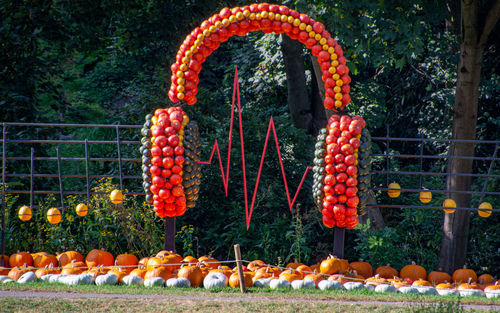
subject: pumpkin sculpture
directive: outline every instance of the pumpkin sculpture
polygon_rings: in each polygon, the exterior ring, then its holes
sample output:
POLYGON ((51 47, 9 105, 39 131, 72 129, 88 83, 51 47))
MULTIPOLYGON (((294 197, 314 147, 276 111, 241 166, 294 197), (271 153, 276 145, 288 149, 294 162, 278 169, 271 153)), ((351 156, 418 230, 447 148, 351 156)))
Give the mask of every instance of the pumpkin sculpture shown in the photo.
POLYGON ((427 273, 425 269, 422 266, 418 265, 417 266, 415 262, 412 262, 412 264, 404 266, 401 270, 399 274, 401 274, 399 276, 403 279, 409 278, 413 281, 419 280, 420 279, 425 280, 427 277, 427 273))

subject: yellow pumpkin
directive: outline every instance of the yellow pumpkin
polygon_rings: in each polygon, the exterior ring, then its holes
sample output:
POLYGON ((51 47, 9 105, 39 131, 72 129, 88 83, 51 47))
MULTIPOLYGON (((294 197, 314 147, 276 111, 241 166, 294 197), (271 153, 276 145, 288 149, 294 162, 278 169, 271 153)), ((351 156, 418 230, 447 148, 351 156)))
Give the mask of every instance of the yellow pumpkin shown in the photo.
POLYGON ((455 209, 452 209, 457 207, 456 202, 452 199, 445 199, 442 206, 444 207, 448 207, 448 209, 444 209, 445 212, 450 214, 455 212, 455 209))
POLYGON ((479 216, 486 218, 490 216, 492 213, 492 206, 490 203, 486 202, 482 202, 479 206, 478 208, 479 208, 478 212, 479 216))
POLYGON ((75 211, 77 215, 82 217, 87 215, 88 211, 88 209, 87 205, 81 203, 76 206, 75 211))
POLYGON ((388 185, 388 189, 394 189, 392 190, 388 190, 387 192, 389 197, 391 198, 395 198, 399 197, 401 192, 400 191, 401 188, 399 184, 395 182, 393 182, 388 185))
POLYGON ((123 202, 123 194, 121 190, 116 190, 116 189, 112 191, 110 195, 110 200, 111 198, 112 203, 117 204, 119 204, 123 202))
POLYGON ((62 219, 62 216, 60 211, 56 208, 52 208, 47 211, 47 219, 49 222, 49 223, 54 225, 60 223, 62 219))
POLYGON ((21 221, 27 221, 31 220, 32 216, 32 211, 30 207, 26 206, 21 206, 18 212, 18 216, 21 221))

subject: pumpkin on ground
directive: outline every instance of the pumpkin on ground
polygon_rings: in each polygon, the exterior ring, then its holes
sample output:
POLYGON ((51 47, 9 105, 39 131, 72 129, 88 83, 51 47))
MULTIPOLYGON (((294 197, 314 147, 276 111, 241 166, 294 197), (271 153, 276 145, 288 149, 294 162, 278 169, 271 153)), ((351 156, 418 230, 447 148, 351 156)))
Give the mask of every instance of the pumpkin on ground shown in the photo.
POLYGON ((102 265, 103 266, 112 266, 114 263, 114 258, 112 254, 106 251, 97 249, 95 249, 90 251, 87 255, 85 259, 85 261, 88 267, 94 267, 102 265))
POLYGON ((112 273, 108 273, 108 274, 98 276, 95 280, 95 284, 98 285, 113 285, 117 284, 119 279, 118 276, 112 273))
POLYGON ((354 270, 360 275, 364 277, 365 279, 373 276, 373 269, 370 263, 361 260, 357 262, 350 262, 349 267, 353 270, 354 270))
POLYGON ((291 288, 291 284, 288 280, 284 279, 272 279, 269 284, 269 287, 272 289, 284 288, 286 289, 291 288))
POLYGON ((292 281, 291 285, 293 289, 314 289, 316 288, 316 284, 311 280, 306 280, 298 279, 300 280, 296 280, 292 281))
POLYGON ((378 275, 383 278, 390 279, 394 277, 398 277, 399 276, 399 272, 388 264, 387 265, 378 267, 375 271, 375 274, 378 275))
POLYGON ((343 284, 343 287, 348 290, 354 290, 361 289, 365 289, 365 287, 363 283, 359 282, 354 282, 350 281, 343 284))
POLYGON ((377 274, 377 275, 370 277, 365 280, 365 284, 368 285, 374 286, 375 287, 379 285, 384 285, 389 284, 389 281, 387 279, 380 277, 381 276, 377 274))
POLYGON ((160 277, 164 279, 162 280, 166 280, 172 277, 172 274, 170 270, 165 267, 158 267, 147 271, 144 277, 144 279, 145 279, 156 277, 160 277))
POLYGON ((34 272, 30 271, 29 271, 25 273, 16 281, 21 284, 37 281, 37 277, 34 272))
POLYGON ((137 268, 138 262, 139 262, 138 258, 134 255, 130 254, 121 254, 116 257, 115 264, 116 266, 120 266, 125 272, 130 273, 133 269, 137 268))
POLYGON ((492 285, 485 287, 484 291, 487 298, 500 298, 500 284, 498 281, 493 285, 492 285))
POLYGON ((124 277, 123 276, 122 282, 123 284, 128 285, 143 285, 144 283, 144 279, 141 277, 132 275, 128 275, 124 277))
POLYGON ((417 286, 414 288, 418 288, 417 289, 420 294, 434 295, 438 294, 437 290, 434 287, 430 286, 417 286))
POLYGON ((421 279, 417 279, 419 280, 415 280, 412 284, 413 287, 422 286, 432 286, 432 284, 428 281, 421 279))
POLYGON ((253 287, 264 288, 269 287, 271 282, 272 278, 261 278, 254 281, 253 287))
POLYGON ((50 274, 60 274, 61 270, 57 268, 53 268, 55 267, 51 264, 52 265, 48 265, 43 268, 38 269, 34 272, 38 279, 39 279, 44 276, 50 274))
POLYGON ((198 287, 202 284, 203 280, 203 274, 201 270, 198 266, 184 266, 179 269, 178 274, 177 274, 179 278, 185 278, 189 280, 191 284, 192 287, 198 287))
POLYGON ((108 271, 107 274, 112 274, 116 275, 118 279, 118 283, 122 283, 123 278, 126 276, 127 276, 127 272, 123 269, 119 268, 115 268, 108 271))
POLYGON ((163 278, 159 277, 151 277, 153 278, 148 278, 144 280, 144 286, 149 287, 159 286, 163 286, 165 282, 163 278))
POLYGON ((412 264, 407 265, 402 268, 399 274, 399 277, 403 279, 407 279, 408 278, 414 281, 421 279, 425 280, 427 277, 427 273, 425 269, 422 266, 418 265, 414 262, 412 262, 412 264))
POLYGON ((409 286, 403 286, 398 288, 398 292, 405 294, 418 294, 419 292, 417 288, 409 286))
POLYGON ((450 275, 448 273, 440 271, 433 271, 429 273, 427 277, 427 281, 437 285, 445 282, 449 282, 453 280, 452 279, 450 275))
POLYGON ((165 283, 167 287, 176 288, 187 288, 191 287, 191 283, 188 279, 184 278, 169 278, 165 283))
POLYGON ((33 258, 30 253, 26 252, 17 252, 19 253, 12 254, 9 259, 9 263, 12 268, 17 267, 24 266, 26 263, 26 266, 32 266, 33 264, 33 258))
MULTIPOLYGON (((240 287, 240 283, 239 276, 238 272, 236 272, 232 274, 229 279, 229 285, 233 288, 238 288, 240 287)), ((252 287, 253 283, 252 276, 250 273, 246 272, 244 272, 243 275, 243 277, 245 285, 246 288, 252 287)))
POLYGON ((317 287, 320 282, 324 280, 324 275, 320 274, 309 274, 304 277, 304 280, 310 280, 314 282, 316 286, 317 287))
POLYGON ((56 256, 48 254, 45 252, 42 253, 37 255, 34 259, 33 263, 34 267, 38 268, 42 268, 46 266, 51 265, 55 267, 58 266, 58 261, 56 256))
POLYGON ((145 278, 145 273, 146 275, 147 271, 146 269, 136 269, 132 270, 129 274, 129 275, 134 276, 135 276, 139 277, 143 279, 145 278))
POLYGON ((15 281, 16 281, 24 274, 30 271, 27 267, 15 267, 10 270, 8 274, 9 278, 10 278, 15 281))
POLYGON ((387 284, 379 284, 381 285, 377 285, 374 289, 375 292, 393 292, 391 293, 397 292, 397 290, 394 286, 387 284))
POLYGON ((57 255, 57 256, 59 263, 60 266, 64 266, 69 263, 70 263, 74 260, 78 262, 84 262, 84 260, 83 255, 76 251, 67 251, 62 253, 57 255))
POLYGON ((464 268, 456 270, 453 274, 452 276, 453 282, 458 283, 462 283, 470 281, 469 280, 470 278, 471 282, 477 282, 477 276, 475 272, 473 270, 465 268, 465 265, 464 268))
POLYGON ((209 289, 226 287, 228 283, 228 279, 226 275, 224 273, 218 272, 212 272, 214 273, 210 273, 204 278, 203 283, 204 288, 209 289))
POLYGON ((323 280, 318 283, 318 288, 321 290, 329 290, 338 289, 342 288, 342 286, 339 282, 335 281, 334 281, 323 280))

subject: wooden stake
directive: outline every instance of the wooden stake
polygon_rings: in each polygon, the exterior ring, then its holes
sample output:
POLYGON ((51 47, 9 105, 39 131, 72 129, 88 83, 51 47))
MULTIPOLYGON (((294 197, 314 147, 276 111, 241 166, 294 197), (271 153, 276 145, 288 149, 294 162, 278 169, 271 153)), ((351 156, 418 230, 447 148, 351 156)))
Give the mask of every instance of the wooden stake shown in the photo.
POLYGON ((240 289, 242 293, 246 293, 246 289, 244 277, 242 264, 240 247, 239 244, 235 244, 234 246, 235 254, 235 259, 237 264, 239 280, 240 282, 240 289))

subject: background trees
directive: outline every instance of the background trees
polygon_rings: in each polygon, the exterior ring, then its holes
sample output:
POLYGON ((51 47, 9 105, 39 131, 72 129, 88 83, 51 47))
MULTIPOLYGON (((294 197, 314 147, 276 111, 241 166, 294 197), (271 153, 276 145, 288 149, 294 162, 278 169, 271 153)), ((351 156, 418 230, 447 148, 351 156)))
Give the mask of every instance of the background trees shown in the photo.
MULTIPOLYGON (((5 1, 0 4, 1 23, 0 36, 1 55, 0 102, 4 121, 141 124, 146 113, 168 103, 164 92, 175 52, 187 33, 222 7, 246 4, 241 1, 219 2, 199 0, 187 2, 163 1, 88 1, 84 3, 63 1, 5 1)), ((402 3, 398 1, 298 1, 285 3, 322 21, 338 38, 344 49, 353 77, 353 102, 348 111, 365 116, 373 135, 385 135, 387 124, 394 136, 409 137, 418 136, 493 139, 499 138, 500 104, 498 36, 486 36, 498 30, 498 1, 416 1, 402 3), (465 107, 473 110, 458 115, 465 107)), ((256 33, 232 39, 223 45, 207 60, 202 71, 198 104, 187 112, 201 124, 204 154, 208 154, 215 137, 223 148, 227 142, 227 126, 234 65, 238 65, 242 95, 244 128, 249 167, 258 162, 269 116, 274 116, 287 169, 303 168, 311 163, 313 135, 327 118, 321 107, 321 86, 316 79, 313 64, 307 51, 286 37, 256 33)), ((179 220, 180 226, 194 224, 200 253, 213 253, 222 258, 230 252, 230 243, 237 241, 250 249, 249 254, 275 262, 279 257, 313 259, 331 250, 332 234, 323 229, 307 192, 300 194, 300 214, 289 213, 278 180, 279 171, 275 153, 269 150, 251 231, 254 236, 244 230, 242 203, 241 169, 238 159, 239 147, 234 144, 230 197, 225 199, 216 167, 206 167, 199 206, 179 220)), ((464 263, 500 268, 499 261, 491 258, 491 247, 498 246, 498 214, 484 221, 467 212, 445 217, 445 233, 453 235, 443 237, 434 230, 442 228, 440 212, 393 210, 382 210, 387 229, 348 233, 346 255, 352 259, 361 255, 377 263, 392 255, 395 266, 413 259, 435 269, 441 252, 440 264, 449 270, 464 263), (454 238, 458 238, 460 248, 451 254, 454 238), (470 223, 470 235, 465 231, 470 223)), ((479 190, 482 179, 462 180, 449 179, 449 188, 479 190)), ((463 172, 484 170, 485 164, 450 162, 449 169, 463 172)), ((483 146, 477 147, 454 145, 452 153, 491 155, 483 146)), ((479 195, 456 201, 459 206, 478 206, 479 195)), ((447 153, 447 147, 440 145, 428 146, 424 148, 428 154, 447 153)), ((410 145, 393 146, 396 153, 415 152, 410 145)), ((287 175, 293 185, 300 181, 301 170, 287 175)), ((424 183, 444 189, 444 181, 431 180, 424 183)), ((412 167, 410 162, 393 162, 396 169, 412 167)), ((375 193, 378 201, 386 201, 384 193, 375 193)), ((69 136, 73 134, 55 133, 40 136, 69 136)), ((12 153, 27 155, 23 146, 12 153)), ((499 181, 491 181, 488 188, 497 188, 499 181)), ((425 164, 443 170, 444 164, 425 164)), ((484 198, 498 207, 498 199, 484 198)), ((31 136, 20 131, 9 136, 31 136)), ((88 135, 105 136, 88 129, 88 135)), ((404 201, 419 201, 410 195, 404 201)), ((102 168, 106 172, 113 173, 113 168, 102 168)), ((404 182, 414 186, 417 180, 404 182)), ((374 183, 385 185, 384 179, 374 183)), ((249 182, 256 181, 251 173, 249 182)), ((67 149, 65 153, 78 153, 67 149)))

